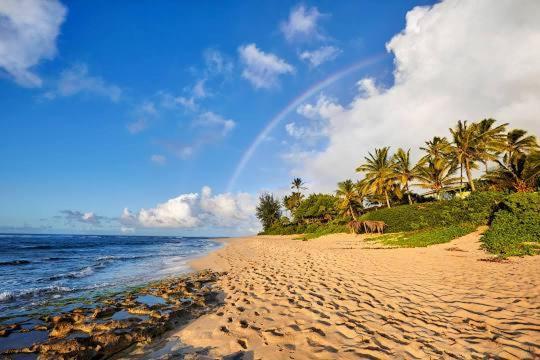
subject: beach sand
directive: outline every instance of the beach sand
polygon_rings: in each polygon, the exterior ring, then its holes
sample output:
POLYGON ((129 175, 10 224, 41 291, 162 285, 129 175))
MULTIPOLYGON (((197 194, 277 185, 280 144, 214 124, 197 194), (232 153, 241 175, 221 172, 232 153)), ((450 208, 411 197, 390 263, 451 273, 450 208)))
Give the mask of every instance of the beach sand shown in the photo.
POLYGON ((244 351, 248 358, 260 359, 457 358, 540 358, 540 256, 516 258, 503 262, 485 261, 493 258, 479 248, 479 231, 445 244, 421 248, 384 249, 372 242, 366 242, 361 235, 337 234, 303 242, 286 236, 267 236, 232 239, 224 248, 193 262, 194 269, 210 269, 229 272, 219 282, 225 293, 224 305, 216 311, 172 332, 159 345, 144 353, 150 358, 166 357, 173 341, 181 341, 184 347, 207 352, 202 358, 216 358, 244 351))

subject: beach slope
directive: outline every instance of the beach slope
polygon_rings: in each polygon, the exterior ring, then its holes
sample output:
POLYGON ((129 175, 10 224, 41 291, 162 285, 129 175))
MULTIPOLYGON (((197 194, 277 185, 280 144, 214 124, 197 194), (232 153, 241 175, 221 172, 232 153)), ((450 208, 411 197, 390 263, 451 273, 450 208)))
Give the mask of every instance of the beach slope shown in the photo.
POLYGON ((224 248, 192 263, 195 269, 207 268, 228 272, 219 282, 225 293, 224 305, 213 312, 170 334, 168 340, 178 339, 191 349, 203 349, 210 358, 245 352, 258 359, 448 358, 500 357, 505 358, 534 358, 540 354, 540 256, 519 258, 498 262, 479 248, 479 231, 445 244, 422 248, 385 249, 372 242, 366 242, 361 235, 337 234, 303 242, 286 236, 269 236, 233 239, 224 248))

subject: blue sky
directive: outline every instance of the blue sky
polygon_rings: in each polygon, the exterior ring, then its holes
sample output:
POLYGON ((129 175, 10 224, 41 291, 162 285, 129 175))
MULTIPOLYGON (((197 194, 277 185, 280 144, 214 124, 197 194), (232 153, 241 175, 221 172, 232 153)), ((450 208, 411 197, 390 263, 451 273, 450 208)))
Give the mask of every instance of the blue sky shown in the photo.
MULTIPOLYGON (((421 16, 444 16, 458 10, 443 7, 451 0, 432 8, 430 1, 247 2, 105 1, 7 0, 0 8, 0 59, 0 158, 0 230, 25 231, 175 233, 220 235, 256 231, 252 215, 254 197, 262 190, 283 191, 292 175, 304 176, 314 189, 329 189, 316 172, 300 166, 294 161, 316 153, 317 159, 305 161, 313 165, 333 149, 334 114, 354 109, 360 98, 380 97, 383 90, 395 88, 395 59, 411 49, 403 35, 390 50, 386 45, 402 31, 417 36, 414 29, 407 31, 406 13, 421 5, 421 16), (370 63, 343 73, 337 80, 328 82, 293 107, 263 140, 229 189, 230 179, 243 155, 267 123, 305 91, 334 74, 362 61, 370 63), (158 206, 176 198, 167 208, 158 206)), ((482 111, 465 107, 464 116, 482 111)), ((413 70, 407 58, 402 63, 413 70)))

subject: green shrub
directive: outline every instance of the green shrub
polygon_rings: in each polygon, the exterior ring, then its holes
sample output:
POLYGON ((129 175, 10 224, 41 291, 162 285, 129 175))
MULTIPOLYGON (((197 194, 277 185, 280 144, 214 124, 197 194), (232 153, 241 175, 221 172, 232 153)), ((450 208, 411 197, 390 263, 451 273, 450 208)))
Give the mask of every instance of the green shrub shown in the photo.
POLYGON ((338 212, 336 206, 337 197, 327 194, 311 194, 309 197, 302 201, 298 207, 294 212, 294 216, 297 221, 311 220, 318 220, 323 219, 327 214, 334 218, 337 216, 338 212))
POLYGON ((307 232, 303 239, 311 239, 320 237, 326 235, 336 233, 344 233, 349 232, 349 227, 345 224, 341 224, 338 222, 334 222, 336 223, 330 223, 322 225, 319 226, 315 231, 311 232, 307 232))
POLYGON ((306 237, 313 238, 332 233, 348 232, 347 222, 345 220, 338 218, 326 223, 318 223, 306 224, 290 223, 286 224, 278 222, 274 223, 268 230, 260 233, 262 235, 283 235, 306 234, 306 237))
POLYGON ((540 251, 540 193, 516 193, 508 196, 495 210, 492 216, 490 229, 486 232, 482 238, 484 248, 491 252, 504 256, 516 256, 538 254, 540 251))
POLYGON ((397 206, 392 208, 385 208, 369 212, 361 216, 359 220, 377 220, 384 221, 388 226, 386 231, 393 232, 413 231, 428 228, 434 228, 465 223, 469 223, 475 225, 487 224, 492 210, 500 201, 504 199, 505 194, 497 192, 475 192, 466 198, 418 204, 397 206))
POLYGON ((397 247, 424 247, 435 244, 445 243, 470 233, 474 230, 476 226, 472 224, 461 224, 457 225, 453 225, 440 228, 435 228, 406 232, 388 234, 369 239, 370 240, 377 241, 385 245, 397 247))

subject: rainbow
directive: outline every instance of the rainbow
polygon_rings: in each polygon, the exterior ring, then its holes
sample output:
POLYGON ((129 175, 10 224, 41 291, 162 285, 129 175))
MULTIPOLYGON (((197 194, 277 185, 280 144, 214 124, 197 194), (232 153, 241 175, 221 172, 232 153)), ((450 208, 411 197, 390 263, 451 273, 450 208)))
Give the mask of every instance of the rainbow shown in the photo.
POLYGON ((229 181, 227 187, 227 192, 231 192, 241 174, 261 143, 272 131, 290 112, 295 110, 300 105, 315 94, 337 81, 350 74, 358 70, 369 66, 379 61, 384 58, 386 54, 380 54, 350 65, 336 72, 312 86, 295 98, 284 108, 272 118, 257 136, 244 153, 236 167, 234 172, 229 181))

